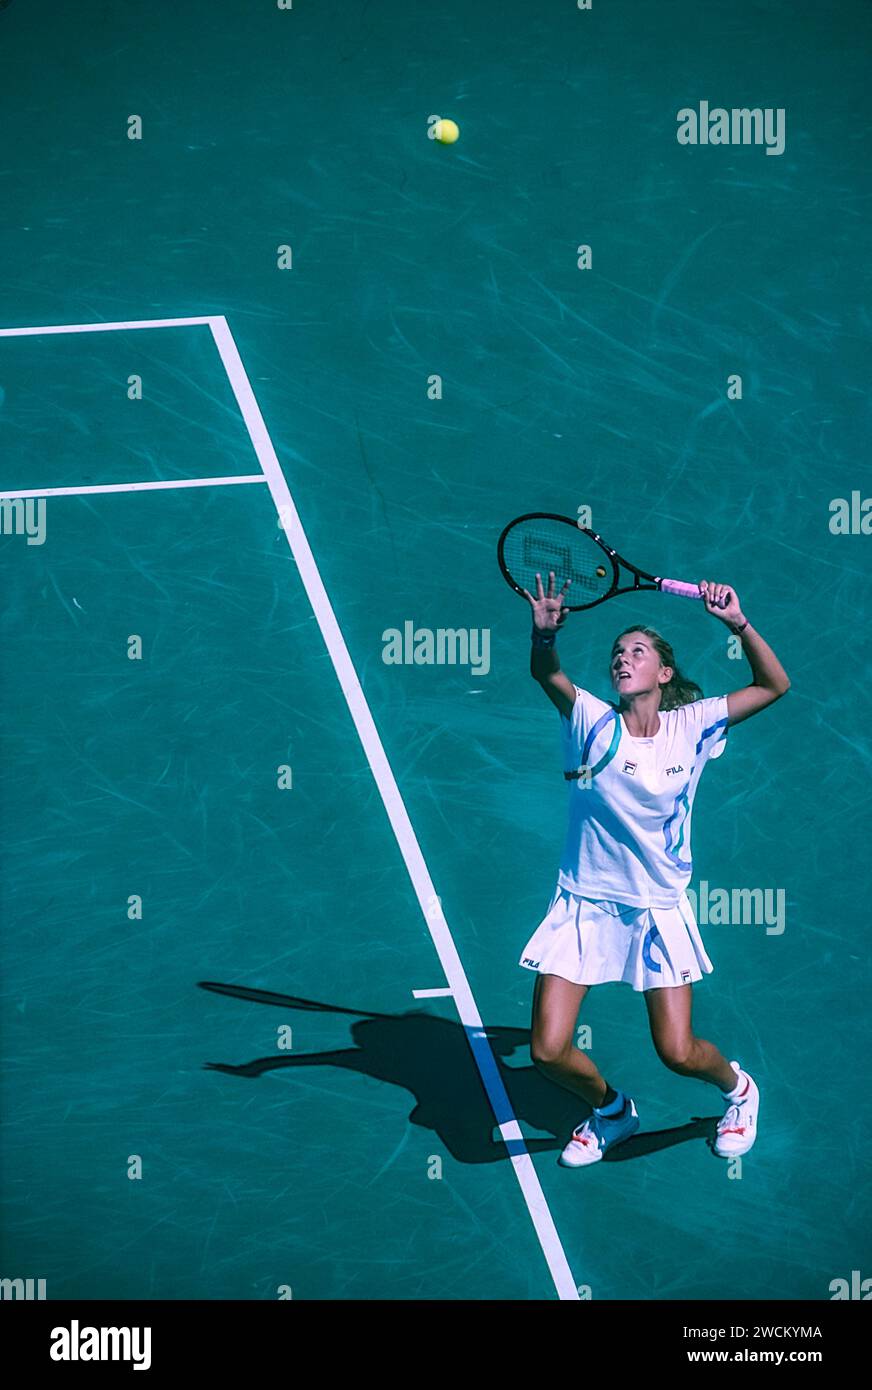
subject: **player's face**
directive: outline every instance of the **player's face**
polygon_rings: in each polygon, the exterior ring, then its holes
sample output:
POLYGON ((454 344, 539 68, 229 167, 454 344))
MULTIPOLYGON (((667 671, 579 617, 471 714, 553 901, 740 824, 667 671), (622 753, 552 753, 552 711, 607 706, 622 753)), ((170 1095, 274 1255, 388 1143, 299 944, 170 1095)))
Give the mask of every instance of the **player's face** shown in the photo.
POLYGON ((671 669, 662 665, 660 658, 650 639, 640 632, 631 632, 617 639, 612 652, 611 665, 612 685, 622 699, 655 691, 671 677, 671 669))

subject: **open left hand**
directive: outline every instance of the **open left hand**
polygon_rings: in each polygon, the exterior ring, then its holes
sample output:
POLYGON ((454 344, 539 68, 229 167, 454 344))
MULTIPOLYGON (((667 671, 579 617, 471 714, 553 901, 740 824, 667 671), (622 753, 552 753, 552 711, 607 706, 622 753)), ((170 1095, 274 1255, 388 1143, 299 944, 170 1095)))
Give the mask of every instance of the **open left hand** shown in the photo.
POLYGON ((704 580, 699 582, 707 612, 728 624, 741 624, 744 620, 739 599, 734 589, 727 584, 704 580))

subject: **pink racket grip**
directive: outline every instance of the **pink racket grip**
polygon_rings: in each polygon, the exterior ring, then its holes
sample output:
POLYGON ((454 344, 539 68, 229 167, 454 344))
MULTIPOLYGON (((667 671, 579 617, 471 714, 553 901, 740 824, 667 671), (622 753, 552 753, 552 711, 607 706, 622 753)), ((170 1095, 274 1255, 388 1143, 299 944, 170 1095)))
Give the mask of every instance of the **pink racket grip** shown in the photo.
POLYGON ((665 578, 659 581, 659 586, 662 592, 693 599, 702 599, 703 595, 698 585, 665 578))
MULTIPOLYGON (((659 582, 660 591, 683 597, 694 599, 703 599, 703 594, 698 585, 690 584, 680 581, 662 578, 659 582)), ((727 606, 724 600, 719 606, 723 608, 727 606)))

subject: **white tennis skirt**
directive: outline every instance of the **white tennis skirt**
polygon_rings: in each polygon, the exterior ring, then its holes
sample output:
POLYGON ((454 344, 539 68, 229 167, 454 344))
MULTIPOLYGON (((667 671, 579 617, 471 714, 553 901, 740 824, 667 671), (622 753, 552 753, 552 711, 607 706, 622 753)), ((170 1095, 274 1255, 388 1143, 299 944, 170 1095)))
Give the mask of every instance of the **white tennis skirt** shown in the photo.
POLYGON ((615 902, 583 898, 557 887, 545 917, 525 946, 518 965, 541 974, 554 974, 577 984, 626 983, 639 993, 652 988, 673 987, 695 982, 713 971, 686 893, 673 908, 643 908, 615 902))

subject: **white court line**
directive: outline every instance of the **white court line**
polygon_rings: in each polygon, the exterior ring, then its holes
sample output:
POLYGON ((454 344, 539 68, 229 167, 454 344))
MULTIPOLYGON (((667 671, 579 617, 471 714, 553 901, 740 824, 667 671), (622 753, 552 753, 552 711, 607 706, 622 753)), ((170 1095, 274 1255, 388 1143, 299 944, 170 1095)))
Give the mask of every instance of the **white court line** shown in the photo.
POLYGON ((211 325, 218 320, 211 316, 193 317, 99 323, 32 326, 13 328, 0 328, 0 337, 35 336, 42 334, 59 334, 143 329, 186 326, 205 324, 211 325))
POLYGON ((210 320, 215 341, 256 453, 269 484, 271 495, 383 802, 432 939, 448 981, 476 1063, 560 1299, 579 1300, 578 1291, 549 1208, 483 1027, 480 1015, 414 831, 319 572, 243 364, 224 316, 210 320))
POLYGON ((446 997, 450 996, 454 993, 450 987, 413 990, 412 993, 414 998, 427 998, 446 997))
POLYGON ((153 481, 133 483, 73 486, 67 487, 7 490, 0 490, 0 498, 16 498, 62 496, 101 493, 130 492, 152 490, 164 490, 212 486, 263 483, 267 481, 264 475, 239 475, 181 480, 153 481))

